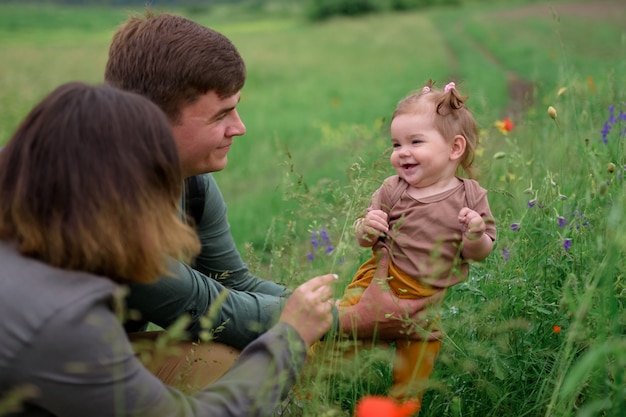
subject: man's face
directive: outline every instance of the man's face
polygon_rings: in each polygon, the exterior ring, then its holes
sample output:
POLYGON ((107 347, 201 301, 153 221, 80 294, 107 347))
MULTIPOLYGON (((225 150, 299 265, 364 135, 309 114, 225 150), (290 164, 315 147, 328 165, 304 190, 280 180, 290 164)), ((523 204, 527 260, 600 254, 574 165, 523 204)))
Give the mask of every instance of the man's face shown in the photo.
POLYGON ((240 93, 221 99, 215 92, 211 91, 199 97, 197 101, 183 108, 178 122, 172 126, 177 145, 184 177, 223 170, 226 166, 228 161, 227 156, 235 137, 245 134, 246 129, 235 108, 240 99, 240 93))

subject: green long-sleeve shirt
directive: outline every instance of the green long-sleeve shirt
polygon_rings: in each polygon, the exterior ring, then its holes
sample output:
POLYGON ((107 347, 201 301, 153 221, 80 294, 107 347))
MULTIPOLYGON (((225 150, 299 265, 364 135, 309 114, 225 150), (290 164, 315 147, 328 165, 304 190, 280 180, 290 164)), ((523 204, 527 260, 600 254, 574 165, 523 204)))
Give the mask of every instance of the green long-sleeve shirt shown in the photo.
POLYGON ((202 220, 195 226, 203 248, 192 266, 172 260, 170 269, 174 277, 165 276, 153 284, 132 284, 127 301, 128 308, 140 313, 142 320, 151 322, 166 328, 182 315, 189 314, 192 320, 189 330, 193 336, 197 335, 202 329, 200 318, 205 315, 222 291, 228 289, 228 294, 218 310, 216 317, 212 317, 212 327, 221 329, 213 335, 217 341, 242 349, 261 334, 276 323, 288 292, 285 287, 253 275, 241 258, 231 234, 227 216, 227 208, 220 190, 212 175, 204 174, 205 193, 202 220))

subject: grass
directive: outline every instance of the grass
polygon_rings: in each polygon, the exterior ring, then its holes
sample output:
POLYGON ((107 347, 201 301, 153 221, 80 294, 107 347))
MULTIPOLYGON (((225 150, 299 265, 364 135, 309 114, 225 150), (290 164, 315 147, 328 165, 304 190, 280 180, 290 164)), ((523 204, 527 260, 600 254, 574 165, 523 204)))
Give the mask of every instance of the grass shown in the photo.
MULTIPOLYGON (((626 110, 626 39, 622 14, 600 19, 568 15, 516 13, 512 3, 488 7, 479 3, 462 9, 434 8, 419 12, 338 19, 315 25, 283 14, 255 20, 249 14, 235 17, 220 9, 193 18, 230 36, 246 60, 250 74, 239 110, 249 131, 231 151, 229 167, 216 175, 228 202, 233 233, 253 272, 293 286, 314 275, 330 271, 339 273, 338 296, 366 254, 350 237, 350 225, 382 178, 391 172, 385 154, 387 147, 387 121, 397 101, 432 77, 442 84, 456 77, 483 129, 481 152, 477 160, 498 226, 498 241, 493 253, 484 263, 473 265, 469 279, 451 290, 442 309, 442 325, 447 335, 420 416, 620 416, 626 413, 625 269, 624 253, 626 249, 624 120, 615 120, 604 144, 601 132, 610 116, 609 106, 615 106, 615 116, 626 110), (493 127, 494 121, 508 114, 507 76, 511 72, 534 83, 533 105, 515 119, 515 129, 506 136, 493 127), (334 248, 329 255, 310 246, 311 232, 325 229, 334 248), (557 121, 547 116, 548 105, 557 108, 557 121)), ((26 9, 4 6, 0 10, 0 143, 6 141, 21 118, 36 101, 60 83, 74 79, 100 82, 110 36, 127 11, 111 9, 41 9, 33 19, 11 19, 26 9)), ((358 396, 387 391, 391 377, 385 350, 374 350, 357 363, 330 369, 305 381, 303 408, 291 407, 297 415, 348 415, 358 396)))

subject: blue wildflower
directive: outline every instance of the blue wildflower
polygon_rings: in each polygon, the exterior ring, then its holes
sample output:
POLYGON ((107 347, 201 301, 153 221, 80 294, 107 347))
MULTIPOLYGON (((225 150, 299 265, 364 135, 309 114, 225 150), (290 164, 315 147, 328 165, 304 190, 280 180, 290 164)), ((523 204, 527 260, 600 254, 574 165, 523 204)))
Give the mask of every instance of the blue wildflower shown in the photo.
POLYGON ((557 216, 557 222, 559 227, 562 228, 566 226, 567 225, 567 221, 564 217, 560 216, 557 216))
POLYGON ((608 106, 609 113, 609 117, 606 121, 612 125, 615 124, 616 120, 614 114, 615 106, 613 105, 609 105, 611 106, 608 106))
POLYGON ((536 204, 537 200, 535 199, 531 199, 533 200, 529 200, 528 203, 527 202, 529 208, 533 208, 536 204))
POLYGON ((311 243, 314 249, 317 249, 319 245, 319 241, 317 240, 317 236, 318 232, 314 231, 311 231, 311 243))
POLYGON ((565 252, 568 252, 570 248, 571 248, 573 244, 571 239, 569 238, 565 238, 563 241, 563 245, 565 252))
POLYGON ((509 259, 509 250, 505 249, 502 249, 502 254, 505 261, 508 261, 509 259))
POLYGON ((603 143, 607 144, 608 143, 608 139, 607 139, 609 132, 610 134, 611 126, 608 121, 603 124, 603 128, 601 130, 602 139, 603 143))
POLYGON ((331 243, 330 238, 326 230, 326 227, 323 227, 320 231, 311 230, 311 243, 313 247, 313 251, 307 254, 307 259, 311 262, 314 258, 314 252, 317 250, 324 248, 324 252, 327 254, 333 253, 334 247, 331 243))
POLYGON ((325 227, 323 227, 321 231, 320 229, 319 236, 324 240, 325 246, 330 246, 330 239, 325 227))
POLYGON ((510 230, 513 231, 519 231, 520 229, 520 224, 518 223, 512 223, 510 226, 510 230))
MULTIPOLYGON (((608 108, 609 112, 609 116, 606 121, 605 121, 601 130, 602 142, 606 144, 608 143, 608 136, 613 126, 619 121, 626 121, 626 114, 622 109, 617 117, 615 115, 615 106, 611 104, 608 108)), ((620 131, 620 137, 626 135, 626 128, 620 131)))

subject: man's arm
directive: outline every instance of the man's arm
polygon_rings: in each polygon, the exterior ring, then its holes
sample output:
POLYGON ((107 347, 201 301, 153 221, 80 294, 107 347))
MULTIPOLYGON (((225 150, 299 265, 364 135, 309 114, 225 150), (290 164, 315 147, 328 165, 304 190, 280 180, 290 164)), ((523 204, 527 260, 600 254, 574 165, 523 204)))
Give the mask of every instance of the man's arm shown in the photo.
POLYGON ((196 227, 202 246, 201 252, 195 259, 194 268, 206 275, 217 280, 226 287, 237 290, 274 295, 275 296, 286 295, 287 289, 283 286, 256 276, 249 271, 247 266, 243 261, 233 239, 227 217, 227 207, 220 189, 211 174, 205 174, 204 178, 205 188, 205 197, 204 210, 201 223, 196 227))
POLYGON ((285 298, 262 293, 254 293, 227 289, 219 282, 204 275, 185 264, 172 260, 169 265, 172 276, 163 276, 157 282, 149 284, 134 283, 129 286, 130 291, 126 299, 126 305, 129 311, 139 316, 142 321, 149 321, 165 329, 183 315, 187 315, 192 319, 188 329, 192 337, 196 338, 204 330, 218 329, 213 335, 215 340, 242 349, 276 323, 285 302, 285 298), (201 318, 207 316, 211 306, 219 302, 214 315, 209 318, 211 322, 209 329, 204 328, 201 318), (221 300, 221 296, 225 291, 227 295, 221 300))
POLYGON ((408 337, 415 340, 431 340, 438 339, 442 336, 440 331, 428 332, 422 329, 428 327, 430 318, 433 314, 431 309, 437 309, 441 304, 445 295, 445 289, 432 296, 418 299, 399 299, 388 288, 384 288, 380 281, 389 279, 388 271, 389 257, 387 248, 381 247, 378 251, 378 267, 371 283, 364 291, 358 303, 352 306, 339 308, 339 330, 345 333, 356 334, 356 338, 365 339, 377 338, 382 339, 395 339, 401 337, 408 337))

